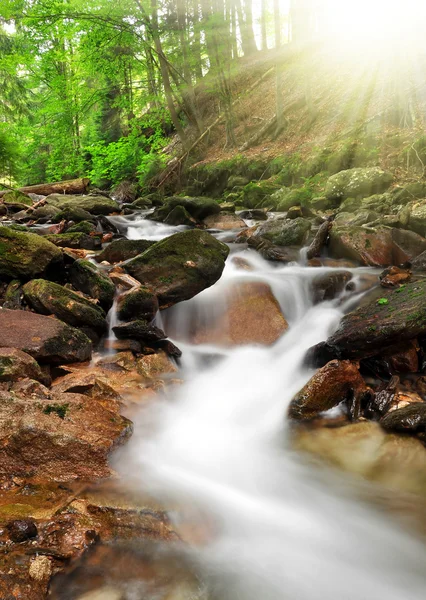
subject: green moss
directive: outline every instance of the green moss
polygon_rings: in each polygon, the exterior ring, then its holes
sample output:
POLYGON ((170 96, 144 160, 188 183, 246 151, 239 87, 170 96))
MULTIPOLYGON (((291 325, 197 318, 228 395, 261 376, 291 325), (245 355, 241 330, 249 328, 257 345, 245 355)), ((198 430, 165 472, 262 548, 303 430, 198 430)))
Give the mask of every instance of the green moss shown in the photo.
POLYGON ((45 407, 43 411, 43 413, 48 415, 52 414, 56 414, 59 418, 64 419, 67 413, 69 408, 69 404, 67 403, 65 404, 50 404, 45 407))

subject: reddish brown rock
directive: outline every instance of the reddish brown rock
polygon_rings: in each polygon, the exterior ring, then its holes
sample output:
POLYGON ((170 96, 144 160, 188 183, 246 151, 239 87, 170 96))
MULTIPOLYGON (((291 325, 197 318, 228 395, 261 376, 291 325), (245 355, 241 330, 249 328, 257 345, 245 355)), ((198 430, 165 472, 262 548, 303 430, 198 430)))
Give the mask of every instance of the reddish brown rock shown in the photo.
POLYGON ((381 273, 380 278, 380 286, 387 288, 399 287, 399 285, 406 283, 411 279, 411 271, 404 269, 398 267, 392 266, 381 273))
POLYGON ((231 346, 245 344, 255 344, 270 345, 276 342, 279 338, 288 328, 288 324, 281 311, 280 307, 269 286, 265 283, 252 282, 235 284, 227 293, 227 306, 225 314, 215 323, 210 327, 197 331, 194 337, 194 342, 198 344, 205 343, 231 346))
POLYGON ((384 227, 371 228, 363 227, 340 227, 334 226, 330 233, 329 251, 332 256, 338 258, 346 258, 357 261, 360 265, 379 266, 387 266, 393 264, 393 243, 391 229, 384 227))
POLYGON ((0 381, 16 381, 20 379, 27 378, 43 381, 46 380, 37 362, 28 354, 15 348, 0 348, 0 381))
POLYGON ((130 421, 107 409, 94 399, 78 394, 52 394, 50 398, 40 397, 36 401, 32 398, 17 396, 2 392, 0 396, 0 479, 6 479, 12 476, 30 476, 41 475, 48 479, 59 481, 67 481, 77 478, 105 477, 109 475, 108 456, 112 449, 130 435, 132 429, 130 421))
POLYGON ((407 343, 406 348, 402 348, 400 352, 396 353, 389 357, 389 362, 391 367, 394 372, 399 373, 416 373, 419 369, 419 363, 417 351, 417 345, 416 341, 411 341, 407 343))
POLYGON ((290 418, 298 420, 305 420, 314 418, 322 412, 330 409, 344 401, 350 400, 357 404, 370 392, 359 372, 357 364, 350 361, 333 360, 319 370, 292 400, 289 409, 290 418))
POLYGON ((89 338, 81 332, 55 318, 24 311, 16 310, 0 309, 0 347, 12 347, 24 351, 38 361, 60 364, 88 360, 91 356, 92 346, 89 338))
POLYGON ((87 373, 83 371, 79 372, 78 371, 64 376, 54 381, 51 388, 53 393, 71 393, 82 394, 98 401, 105 407, 114 412, 120 410, 121 401, 121 397, 111 384, 111 379, 91 372, 87 373))

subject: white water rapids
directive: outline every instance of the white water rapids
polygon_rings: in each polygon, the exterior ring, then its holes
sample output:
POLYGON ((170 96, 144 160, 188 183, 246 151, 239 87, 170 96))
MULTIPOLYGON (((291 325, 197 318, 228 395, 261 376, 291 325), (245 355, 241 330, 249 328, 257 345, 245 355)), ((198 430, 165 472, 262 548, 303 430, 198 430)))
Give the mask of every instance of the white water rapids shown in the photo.
POLYGON ((118 459, 119 470, 137 478, 141 487, 166 505, 185 506, 206 518, 207 540, 182 549, 192 557, 218 600, 419 600, 424 598, 426 581, 426 554, 424 545, 384 516, 354 498, 351 479, 305 463, 290 447, 286 411, 293 396, 313 374, 302 366, 304 355, 311 346, 327 338, 353 301, 355 296, 312 305, 312 280, 330 269, 272 265, 262 260, 256 253, 249 251, 242 254, 254 271, 238 270, 229 258, 221 281, 192 300, 178 305, 166 314, 163 324, 175 343, 183 350, 181 375, 185 384, 171 388, 165 398, 143 413, 133 439, 118 459), (229 348, 193 345, 186 340, 188 329, 222 311, 226 290, 237 281, 261 281, 270 285, 290 325, 289 329, 273 347, 250 346, 229 348))

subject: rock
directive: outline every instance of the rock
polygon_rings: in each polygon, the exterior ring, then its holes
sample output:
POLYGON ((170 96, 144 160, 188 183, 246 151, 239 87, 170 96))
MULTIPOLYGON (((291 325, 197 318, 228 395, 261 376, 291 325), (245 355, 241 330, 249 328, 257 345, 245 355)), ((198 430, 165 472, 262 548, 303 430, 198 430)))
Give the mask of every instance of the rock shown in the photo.
POLYGON ((246 225, 245 222, 240 218, 234 214, 228 214, 218 213, 220 214, 210 216, 204 219, 203 224, 209 229, 230 230, 237 229, 241 229, 247 226, 246 225))
MULTIPOLYGON (((48 205, 43 205, 45 206, 40 206, 32 211, 31 218, 37 221, 42 222, 46 222, 50 220, 53 220, 60 211, 56 207, 48 205)), ((58 222, 61 220, 60 218, 58 222)))
POLYGON ((303 216, 303 212, 301 207, 299 206, 294 206, 290 208, 289 208, 287 212, 287 218, 290 219, 302 218, 303 216))
POLYGON ((52 574, 52 564, 50 559, 46 556, 36 556, 32 561, 30 565, 29 572, 30 578, 34 580, 39 581, 49 580, 52 574))
POLYGON ((19 191, 7 191, 3 197, 3 201, 6 206, 21 207, 32 207, 33 203, 29 196, 19 191))
POLYGON ((421 442, 417 439, 399 435, 386 433, 377 422, 365 421, 334 428, 321 427, 314 430, 310 428, 298 428, 294 430, 295 437, 294 446, 297 451, 303 450, 330 464, 346 471, 379 483, 387 489, 425 495, 426 489, 426 451, 421 442))
POLYGON ((328 200, 336 200, 354 197, 365 197, 384 192, 389 188, 393 180, 392 174, 383 170, 378 167, 372 167, 368 168, 358 168, 342 171, 330 177, 327 182, 325 190, 325 195, 328 200))
POLYGON ((380 421, 380 424, 385 430, 406 433, 417 433, 426 431, 426 402, 413 402, 402 408, 388 412, 380 421))
POLYGON ((28 354, 16 348, 0 348, 0 381, 16 381, 23 378, 35 379, 39 381, 44 381, 45 378, 37 362, 28 354))
POLYGON ((132 202, 136 200, 137 196, 137 185, 129 181, 124 180, 114 187, 112 194, 116 198, 118 202, 122 203, 127 202, 132 202))
POLYGON ((254 249, 266 260, 281 262, 286 263, 297 261, 300 255, 298 249, 294 248, 277 246, 268 240, 260 236, 256 236, 252 235, 247 240, 248 247, 254 249))
POLYGON ((52 394, 50 399, 21 397, 3 392, 0 395, 0 478, 36 476, 41 475, 46 479, 58 481, 68 481, 78 478, 106 477, 110 475, 108 464, 108 456, 112 449, 130 435, 132 428, 130 421, 105 408, 93 398, 89 399, 79 394, 52 394))
POLYGON ((0 309, 0 347, 12 347, 24 351, 38 361, 54 364, 60 364, 84 361, 90 359, 92 348, 90 340, 81 332, 63 323, 56 318, 39 315, 29 312, 0 309))
POLYGON ((60 250, 54 245, 44 238, 38 235, 14 230, 9 227, 2 226, 0 229, 0 276, 12 279, 29 279, 42 274, 51 268, 60 267, 62 260, 62 255, 60 250))
POLYGON ((18 280, 13 280, 8 284, 4 297, 3 307, 11 309, 22 309, 22 283, 18 280))
POLYGON ((401 265, 406 262, 410 262, 426 250, 426 239, 415 232, 403 229, 394 228, 392 229, 393 251, 393 264, 397 265, 401 265))
POLYGON ((411 263, 411 268, 415 271, 425 271, 426 269, 426 251, 424 251, 415 258, 411 263))
POLYGON ((165 308, 181 301, 191 298, 206 288, 214 284, 221 276, 229 250, 227 246, 206 232, 194 229, 175 234, 155 244, 143 253, 131 260, 123 266, 128 273, 145 285, 151 288, 158 299, 160 308, 165 308))
POLYGON ((425 200, 420 203, 415 204, 411 209, 410 213, 409 218, 408 228, 413 231, 426 238, 426 202, 425 200))
POLYGON ((137 289, 141 286, 140 282, 126 273, 124 271, 122 267, 117 266, 109 272, 110 279, 119 287, 125 290, 137 289))
POLYGON ((120 295, 117 302, 117 315, 120 321, 124 321, 136 319, 141 319, 149 322, 153 320, 159 308, 158 301, 155 295, 147 288, 143 286, 140 286, 135 289, 132 289, 120 295))
POLYGON ((7 523, 7 530, 10 538, 13 542, 20 543, 28 540, 37 536, 37 528, 35 523, 31 520, 15 520, 7 523))
POLYGON ((188 212, 183 206, 179 205, 173 208, 167 215, 163 222, 170 225, 175 226, 181 225, 194 226, 198 223, 188 212))
POLYGON ((370 393, 359 373, 358 365, 346 360, 345 361, 333 360, 319 370, 293 399, 289 408, 289 417, 298 420, 306 420, 311 419, 345 401, 352 401, 360 405, 361 401, 370 393))
POLYGON ((307 239, 311 228, 311 224, 309 220, 302 218, 297 218, 292 221, 288 221, 281 219, 270 220, 260 226, 256 231, 255 236, 259 236, 265 238, 274 244, 280 246, 303 246, 307 239))
POLYGON ((338 329, 328 340, 315 346, 308 354, 308 358, 313 360, 315 365, 321 366, 333 358, 357 359, 379 354, 385 348, 398 345, 405 341, 413 339, 426 332, 426 281, 418 281, 404 285, 397 289, 382 289, 382 299, 376 297, 345 316, 342 320, 338 329))
POLYGON ((317 277, 312 281, 313 293, 314 300, 316 303, 328 300, 333 300, 344 291, 346 285, 352 278, 352 273, 348 271, 342 271, 334 270, 317 277))
POLYGON ((379 277, 380 281, 380 285, 385 288, 391 288, 398 287, 402 284, 407 283, 411 278, 412 273, 408 270, 402 269, 398 267, 393 266, 386 269, 381 273, 379 277))
POLYGON ((392 230, 384 227, 375 228, 353 227, 339 227, 336 223, 330 231, 329 252, 334 258, 345 258, 356 261, 362 265, 377 266, 387 266, 392 264, 393 260, 393 253, 392 230))
POLYGON ((324 196, 325 197, 318 197, 312 198, 309 202, 309 206, 312 210, 317 211, 322 211, 331 210, 334 206, 334 202, 328 199, 324 196))
POLYGON ((362 210, 353 213, 347 212, 339 212, 335 219, 335 225, 340 227, 361 226, 372 222, 376 220, 379 216, 378 214, 372 211, 368 210, 362 210))
POLYGON ((136 240, 120 239, 118 240, 114 240, 101 252, 95 256, 95 260, 99 263, 105 261, 109 263, 115 263, 125 261, 135 257, 144 252, 156 242, 145 240, 136 240))
POLYGON ((81 259, 74 262, 69 272, 69 279, 75 289, 84 293, 94 299, 98 299, 102 308, 106 311, 110 309, 113 303, 115 292, 115 285, 107 275, 101 271, 91 262, 86 260, 81 259))
POLYGON ((87 373, 83 371, 75 371, 64 376, 54 381, 51 388, 52 392, 56 393, 72 393, 81 394, 92 398, 110 410, 118 412, 121 405, 121 396, 111 384, 111 379, 96 373, 87 373))
POLYGON ((163 206, 159 207, 150 217, 154 220, 164 221, 174 208, 178 206, 183 207, 190 216, 197 221, 201 222, 202 220, 211 215, 218 214, 220 211, 220 206, 216 201, 210 198, 200 197, 175 197, 166 198, 163 206))
POLYGON ((137 370, 142 376, 148 379, 156 379, 165 375, 170 375, 176 373, 177 369, 174 363, 170 359, 165 352, 161 351, 160 352, 138 358, 137 363, 137 370))
MULTIPOLYGON (((120 208, 117 202, 104 196, 67 195, 57 194, 52 194, 46 197, 47 204, 55 206, 61 210, 74 209, 82 209, 93 215, 108 215, 117 212, 119 212, 120 208)), ((91 220, 89 219, 79 219, 82 220, 91 220)))
POLYGON ((401 349, 401 351, 393 354, 390 356, 389 361, 392 371, 398 373, 416 373, 419 369, 419 364, 417 348, 415 343, 410 343, 410 346, 406 349, 401 349))
POLYGON ((242 219, 247 220, 263 221, 268 219, 268 215, 267 215, 266 211, 265 211, 261 209, 254 209, 250 210, 244 210, 240 212, 239 212, 238 216, 242 219))
POLYGON ((56 210, 56 214, 52 220, 55 223, 59 223, 62 221, 77 223, 84 222, 90 222, 95 221, 95 217, 86 210, 77 206, 70 206, 72 205, 66 207, 61 210, 53 205, 52 208, 56 210))
POLYGON ((101 333, 107 330, 107 325, 104 311, 93 303, 81 296, 55 283, 41 279, 35 279, 27 283, 23 288, 24 296, 26 300, 38 313, 48 315, 52 314, 70 325, 78 327, 87 327, 101 333))
POLYGON ((225 299, 226 308, 225 312, 216 322, 205 328, 197 328, 192 341, 198 344, 216 344, 224 346, 232 346, 246 344, 253 344, 270 345, 276 342, 288 328, 287 322, 283 315, 279 305, 268 284, 258 282, 236 283, 227 292, 225 299))
POLYGON ((155 342, 166 339, 164 332, 155 326, 149 324, 145 321, 139 320, 129 322, 112 327, 117 339, 135 339, 146 343, 155 342))
POLYGON ((250 182, 249 181, 246 177, 237 175, 230 175, 227 182, 227 189, 232 189, 235 187, 241 188, 248 184, 250 182))
POLYGON ((96 232, 96 228, 95 224, 89 221, 80 221, 80 222, 73 225, 67 228, 66 232, 69 233, 78 233, 80 232, 89 235, 94 232, 96 232))
POLYGON ((128 205, 129 208, 133 210, 137 210, 146 209, 150 208, 152 206, 152 202, 150 198, 146 197, 140 197, 142 198, 138 198, 128 205))
POLYGON ((98 236, 91 236, 81 232, 67 233, 55 234, 49 234, 43 237, 56 246, 63 248, 94 250, 101 248, 102 244, 101 238, 98 236))

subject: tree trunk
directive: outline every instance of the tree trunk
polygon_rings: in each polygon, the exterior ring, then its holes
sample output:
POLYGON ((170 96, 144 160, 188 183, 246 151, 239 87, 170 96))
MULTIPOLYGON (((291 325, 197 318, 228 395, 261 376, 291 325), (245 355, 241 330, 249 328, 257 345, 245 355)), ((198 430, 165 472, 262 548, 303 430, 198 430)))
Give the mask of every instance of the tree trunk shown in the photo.
POLYGON ((160 67, 163 85, 167 104, 171 119, 181 142, 184 148, 186 148, 187 142, 185 134, 174 105, 173 97, 173 93, 170 80, 167 61, 164 55, 158 29, 158 19, 157 0, 151 0, 152 17, 151 24, 151 31, 157 54, 159 58, 160 67))
POLYGON ((200 29, 200 22, 199 5, 198 0, 193 0, 193 41, 191 47, 191 52, 194 57, 195 72, 196 82, 198 83, 202 80, 203 76, 202 65, 201 42, 200 29))
POLYGON ((276 130, 275 135, 278 135, 282 131, 284 124, 284 119, 283 110, 284 106, 283 97, 283 57, 279 54, 278 50, 281 45, 281 31, 280 8, 279 0, 274 0, 274 18, 275 38, 276 60, 275 68, 276 78, 276 130))
MULTIPOLYGON (((18 190, 24 193, 32 193, 46 196, 53 193, 62 194, 83 194, 87 192, 90 181, 88 178, 79 178, 81 179, 70 180, 59 182, 34 185, 22 187, 18 190)), ((9 190, 2 190, 0 193, 0 197, 4 195, 9 190)))
POLYGON ((244 13, 242 4, 242 0, 235 0, 236 9, 238 17, 238 23, 241 37, 241 41, 243 52, 245 56, 249 56, 254 53, 257 49, 254 37, 254 34, 252 24, 251 0, 246 0, 246 12, 244 13), (251 20, 251 26, 249 26, 247 18, 247 7, 250 7, 249 13, 251 20))
POLYGON ((245 18, 246 30, 247 37, 249 44, 249 53, 252 54, 257 51, 257 47, 254 34, 253 25, 252 4, 253 0, 244 0, 245 12, 246 20, 245 18))
POLYGON ((231 0, 231 37, 232 55, 233 59, 238 58, 238 49, 237 26, 237 20, 235 0, 231 0))
POLYGON ((267 29, 266 25, 267 13, 267 0, 262 0, 261 9, 261 46, 263 51, 267 51, 267 29))

